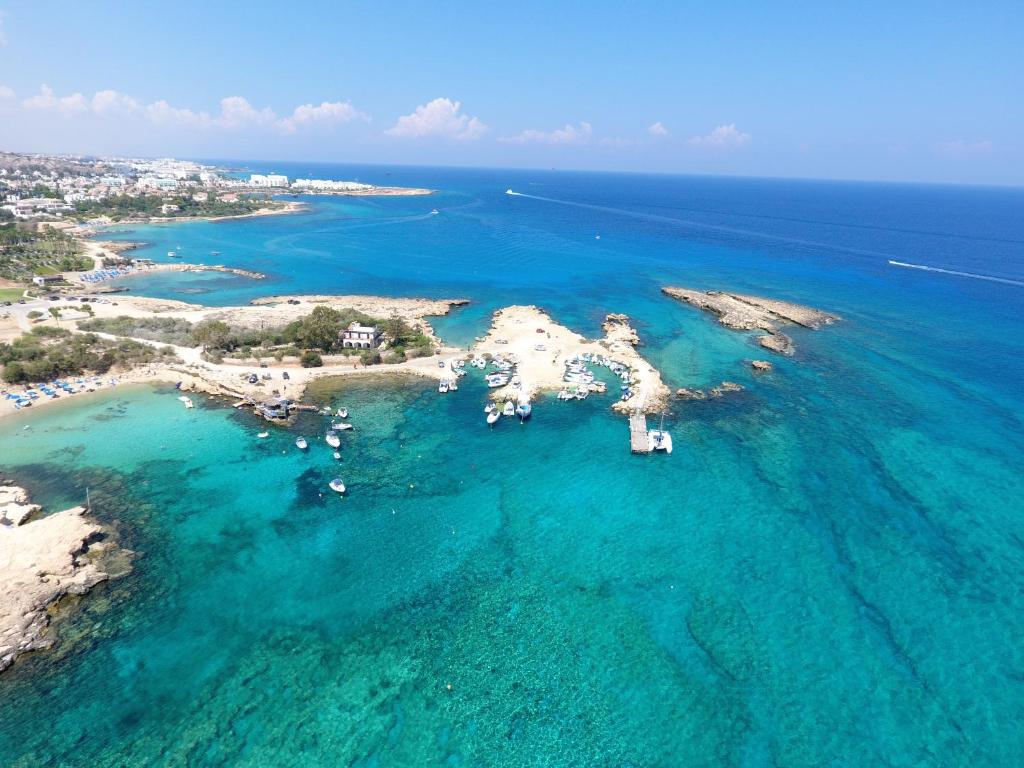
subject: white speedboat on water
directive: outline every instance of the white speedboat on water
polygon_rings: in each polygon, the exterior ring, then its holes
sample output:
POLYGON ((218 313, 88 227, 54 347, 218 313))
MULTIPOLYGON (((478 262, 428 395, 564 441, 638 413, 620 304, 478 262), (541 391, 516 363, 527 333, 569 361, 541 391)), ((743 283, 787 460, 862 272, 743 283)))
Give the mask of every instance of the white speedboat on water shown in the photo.
POLYGON ((341 456, 340 452, 336 451, 333 454, 333 458, 337 460, 341 460, 341 456))
POLYGON ((447 379, 442 379, 439 383, 438 388, 438 392, 443 394, 449 392, 449 383, 447 379))
POLYGON ((340 439, 337 434, 332 429, 325 434, 325 440, 330 447, 334 448, 338 448, 340 445, 340 439))
POLYGON ((515 404, 511 401, 507 401, 504 406, 502 413, 504 416, 509 417, 515 415, 515 404))
POLYGON ((532 406, 528 403, 520 403, 516 409, 516 413, 520 418, 522 422, 531 417, 532 412, 532 406))
POLYGON ((344 494, 346 491, 346 486, 340 478, 335 478, 330 481, 329 486, 331 489, 340 494, 344 494))
POLYGON ((485 407, 484 412, 485 414, 489 414, 495 411, 497 407, 493 402, 489 402, 485 407))
POLYGON ((488 425, 492 425, 498 421, 501 416, 500 412, 496 409, 495 409, 487 413, 486 420, 488 425))
POLYGON ((296 447, 300 450, 306 450, 308 447, 308 442, 305 437, 301 436, 295 440, 296 447))
POLYGON ((340 422, 332 422, 331 429, 337 431, 343 431, 352 430, 354 426, 350 423, 340 422))
POLYGON ((194 402, 188 397, 183 395, 178 397, 179 401, 183 403, 186 409, 194 408, 194 402))
POLYGON ((257 438, 265 438, 269 437, 269 432, 261 432, 257 434, 257 438))
POLYGON ((336 411, 335 415, 343 419, 348 417, 348 412, 347 408, 340 408, 336 411))

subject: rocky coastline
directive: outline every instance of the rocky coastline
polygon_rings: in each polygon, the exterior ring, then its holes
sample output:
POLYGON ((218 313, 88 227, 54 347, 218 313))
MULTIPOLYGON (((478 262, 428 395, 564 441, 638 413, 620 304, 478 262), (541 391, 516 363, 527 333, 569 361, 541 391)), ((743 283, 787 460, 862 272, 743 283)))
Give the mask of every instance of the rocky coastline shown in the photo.
POLYGON ((24 489, 10 485, 0 486, 0 672, 6 669, 23 653, 51 648, 56 641, 51 629, 53 607, 67 595, 83 595, 99 583, 128 573, 129 554, 112 543, 109 530, 91 518, 84 507, 75 507, 38 518, 40 507, 30 503, 24 489))

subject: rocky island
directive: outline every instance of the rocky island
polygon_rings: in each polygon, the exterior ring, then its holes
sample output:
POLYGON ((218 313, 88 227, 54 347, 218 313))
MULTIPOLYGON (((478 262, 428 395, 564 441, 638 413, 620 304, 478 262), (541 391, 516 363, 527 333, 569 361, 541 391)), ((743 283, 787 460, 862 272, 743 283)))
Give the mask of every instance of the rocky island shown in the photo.
POLYGON ((722 325, 735 330, 762 330, 767 333, 758 337, 758 342, 762 347, 781 354, 792 355, 795 351, 795 346, 791 338, 780 330, 780 325, 793 324, 815 330, 841 319, 836 315, 793 303, 741 294, 717 291, 705 291, 676 287, 663 287, 661 293, 716 315, 722 325))
POLYGON ((51 608, 65 596, 84 594, 97 584, 126 572, 126 566, 118 561, 115 569, 107 558, 114 550, 106 540, 108 531, 88 517, 83 507, 75 507, 26 522, 41 509, 29 502, 23 489, 13 486, 0 487, 0 672, 10 666, 20 654, 51 647, 56 640, 47 630, 51 622, 51 608))

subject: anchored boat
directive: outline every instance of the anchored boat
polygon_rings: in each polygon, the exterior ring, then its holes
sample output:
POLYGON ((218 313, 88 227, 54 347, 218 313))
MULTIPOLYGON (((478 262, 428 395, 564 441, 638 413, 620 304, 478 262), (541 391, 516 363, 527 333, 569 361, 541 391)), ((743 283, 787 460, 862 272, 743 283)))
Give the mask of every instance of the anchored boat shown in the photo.
POLYGON ((329 486, 331 489, 340 494, 344 494, 346 491, 346 486, 340 478, 335 478, 330 481, 329 486))
POLYGON ((296 447, 300 450, 306 450, 308 447, 308 443, 305 437, 301 436, 295 440, 296 447))
POLYGON ((334 448, 338 448, 340 445, 340 439, 337 434, 332 429, 325 434, 325 440, 330 447, 334 448))

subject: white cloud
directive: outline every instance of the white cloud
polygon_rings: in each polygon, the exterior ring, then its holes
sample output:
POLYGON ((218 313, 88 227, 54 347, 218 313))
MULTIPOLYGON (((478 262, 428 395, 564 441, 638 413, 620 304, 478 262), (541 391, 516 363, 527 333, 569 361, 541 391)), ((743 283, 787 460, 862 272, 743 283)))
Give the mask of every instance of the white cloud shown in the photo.
POLYGON ((388 135, 407 138, 438 137, 460 140, 474 140, 479 138, 487 131, 487 126, 477 118, 460 113, 462 103, 446 98, 436 98, 428 103, 417 107, 413 113, 399 117, 395 125, 384 133, 388 135))
POLYGON ((114 90, 103 90, 95 93, 90 104, 92 111, 98 114, 127 115, 139 111, 141 105, 133 98, 114 90))
MULTIPOLYGON (((37 94, 22 101, 21 107, 28 110, 48 110, 67 115, 93 115, 104 118, 131 118, 147 120, 155 125, 234 131, 253 129, 277 131, 287 134, 293 133, 301 127, 317 124, 334 124, 358 119, 369 120, 368 116, 360 112, 349 102, 323 102, 318 105, 309 103, 298 106, 287 117, 280 117, 269 107, 257 109, 243 96, 231 96, 220 99, 220 112, 214 113, 175 106, 163 98, 144 105, 136 98, 112 89, 98 90, 91 99, 77 92, 68 96, 57 96, 50 86, 43 84, 37 94)), ((478 129, 479 122, 462 116, 464 134, 471 134, 478 129)), ((14 90, 0 85, 0 102, 15 99, 14 90)))
POLYGON ((669 135, 669 131, 659 120, 648 127, 648 133, 653 136, 662 137, 669 135))
POLYGON ((935 145, 935 150, 941 154, 951 156, 963 156, 987 154, 993 150, 993 143, 987 140, 971 142, 958 139, 939 143, 935 145))
POLYGON ((57 97, 48 85, 42 84, 39 94, 23 101, 22 105, 29 109, 54 110, 66 115, 84 112, 89 110, 89 104, 83 95, 77 92, 68 96, 57 97))
POLYGON ((145 109, 146 115, 152 122, 163 125, 174 124, 180 124, 195 127, 203 127, 208 126, 213 122, 206 112, 197 112, 190 109, 174 107, 165 100, 159 100, 148 105, 145 109))
POLYGON ((221 99, 221 113, 217 120, 219 125, 226 128, 235 128, 253 124, 257 125, 271 123, 276 120, 276 115, 269 107, 259 110, 255 109, 246 98, 239 96, 231 96, 221 99))
POLYGON ((592 137, 592 126, 587 122, 580 122, 578 127, 568 124, 562 128, 549 131, 541 131, 533 129, 528 129, 515 136, 502 138, 501 141, 509 143, 536 143, 559 144, 586 143, 592 137))
POLYGON ((693 137, 687 140, 688 145, 701 148, 718 149, 726 149, 744 146, 750 142, 752 136, 737 129, 733 122, 732 124, 718 126, 706 135, 693 137))
POLYGON ((278 126, 287 133, 295 132, 298 128, 315 124, 331 124, 348 122, 355 119, 368 120, 368 116, 355 109, 350 102, 328 102, 324 101, 318 106, 311 104, 304 104, 295 108, 290 116, 278 120, 278 126))

